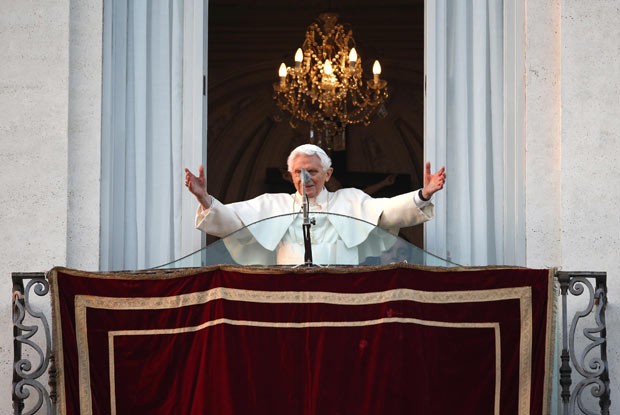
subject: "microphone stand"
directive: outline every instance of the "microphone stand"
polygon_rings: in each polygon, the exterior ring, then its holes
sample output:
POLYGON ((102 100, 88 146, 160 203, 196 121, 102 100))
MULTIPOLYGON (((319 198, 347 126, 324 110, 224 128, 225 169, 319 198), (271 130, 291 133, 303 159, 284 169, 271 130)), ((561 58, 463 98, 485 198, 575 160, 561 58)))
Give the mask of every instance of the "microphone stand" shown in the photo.
POLYGON ((306 185, 309 175, 305 169, 302 169, 302 186, 303 208, 303 222, 302 226, 303 230, 304 246, 305 250, 304 257, 304 266, 313 266, 312 252, 311 241, 310 229, 312 225, 316 223, 314 219, 309 219, 309 201, 306 192, 306 185))

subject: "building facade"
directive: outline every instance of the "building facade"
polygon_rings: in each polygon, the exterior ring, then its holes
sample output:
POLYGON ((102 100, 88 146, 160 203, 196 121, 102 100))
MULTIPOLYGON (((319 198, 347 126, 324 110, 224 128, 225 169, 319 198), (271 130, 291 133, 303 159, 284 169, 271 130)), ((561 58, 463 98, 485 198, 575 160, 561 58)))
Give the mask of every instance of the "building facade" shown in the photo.
MULTIPOLYGON (((0 64, 0 105, 2 206, 0 220, 2 230, 0 271, 3 296, 0 301, 6 335, 0 339, 0 389, 5 391, 0 400, 0 413, 11 413, 12 336, 11 331, 11 272, 45 271, 57 265, 94 271, 98 269, 100 224, 102 31, 103 11, 100 3, 83 0, 55 0, 37 3, 2 0, 1 28, 3 60, 0 64)), ((620 354, 619 313, 615 306, 620 290, 620 265, 616 258, 620 242, 620 217, 615 210, 620 191, 615 185, 620 151, 620 27, 617 23, 620 12, 620 0, 581 1, 577 0, 531 0, 525 3, 524 76, 525 94, 525 173, 526 265, 530 267, 557 267, 569 271, 607 271, 610 303, 607 312, 608 355, 612 382, 611 399, 620 394, 620 386, 612 381, 619 378, 620 354)))

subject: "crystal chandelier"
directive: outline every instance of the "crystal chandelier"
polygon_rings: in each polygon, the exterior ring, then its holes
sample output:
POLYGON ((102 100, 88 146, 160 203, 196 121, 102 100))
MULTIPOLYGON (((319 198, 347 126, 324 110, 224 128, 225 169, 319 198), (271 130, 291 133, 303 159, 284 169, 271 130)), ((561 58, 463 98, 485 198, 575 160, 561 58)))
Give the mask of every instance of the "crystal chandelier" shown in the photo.
POLYGON ((375 61, 373 67, 373 79, 364 81, 361 60, 356 50, 352 31, 348 25, 337 24, 338 15, 334 13, 323 13, 308 27, 302 47, 298 49, 295 55, 295 67, 288 67, 282 62, 279 71, 279 82, 274 83, 274 96, 277 105, 281 110, 290 114, 290 125, 296 129, 302 122, 309 125, 310 142, 334 150, 342 150, 345 146, 345 125, 361 123, 368 126, 371 122, 370 118, 375 112, 384 117, 387 113, 384 104, 387 97, 387 81, 380 79, 381 68, 379 62, 375 61))

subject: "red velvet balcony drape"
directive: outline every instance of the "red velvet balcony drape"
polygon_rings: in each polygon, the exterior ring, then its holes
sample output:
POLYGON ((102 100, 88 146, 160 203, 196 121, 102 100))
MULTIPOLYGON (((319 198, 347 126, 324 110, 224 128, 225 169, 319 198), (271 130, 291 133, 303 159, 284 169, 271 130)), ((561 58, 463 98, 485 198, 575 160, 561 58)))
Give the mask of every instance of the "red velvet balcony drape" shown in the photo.
POLYGON ((405 265, 383 267, 274 269, 222 267, 107 274, 56 268, 49 274, 52 287, 59 412, 69 414, 390 414, 543 414, 548 411, 553 327, 552 271, 517 268, 427 268, 405 265))

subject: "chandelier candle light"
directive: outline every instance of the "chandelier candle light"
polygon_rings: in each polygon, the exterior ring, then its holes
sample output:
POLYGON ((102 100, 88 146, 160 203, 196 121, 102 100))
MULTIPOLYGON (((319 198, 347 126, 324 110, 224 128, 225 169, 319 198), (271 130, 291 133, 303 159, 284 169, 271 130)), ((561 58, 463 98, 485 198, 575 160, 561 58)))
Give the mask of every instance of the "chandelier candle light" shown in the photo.
POLYGON ((307 123, 309 127, 310 142, 337 151, 345 148, 345 128, 347 124, 357 124, 370 125, 371 116, 376 112, 385 117, 386 112, 384 103, 387 98, 387 81, 380 79, 381 67, 378 61, 373 62, 373 80, 364 81, 361 60, 356 49, 352 31, 348 25, 337 24, 338 15, 334 13, 323 13, 308 27, 302 47, 296 50, 294 67, 287 67, 283 62, 279 69, 279 82, 274 83, 274 97, 279 108, 290 115, 290 125, 295 129, 302 123, 307 123))

